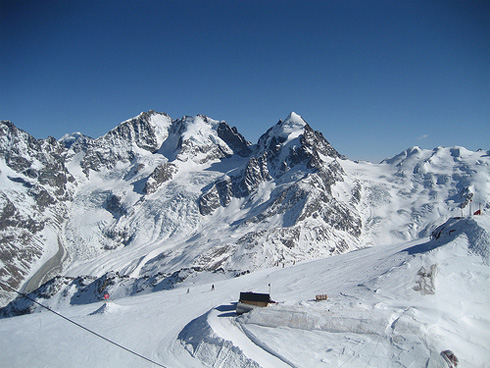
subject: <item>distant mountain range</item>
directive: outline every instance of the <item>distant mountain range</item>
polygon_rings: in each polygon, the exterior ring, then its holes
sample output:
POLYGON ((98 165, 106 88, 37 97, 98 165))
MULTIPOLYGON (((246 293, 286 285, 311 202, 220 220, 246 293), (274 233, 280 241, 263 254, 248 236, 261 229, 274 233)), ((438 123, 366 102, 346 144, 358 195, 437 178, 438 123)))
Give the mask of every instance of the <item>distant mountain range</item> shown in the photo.
MULTIPOLYGON (((483 212, 490 210, 490 151, 473 152, 461 147, 440 147, 430 150, 413 147, 378 164, 351 161, 340 153, 318 132, 313 130, 299 115, 292 113, 266 131, 255 144, 248 142, 233 126, 201 115, 174 120, 164 113, 148 111, 122 123, 96 140, 77 132, 57 140, 52 138, 37 140, 8 121, 0 122, 0 279, 12 287, 46 296, 69 290, 69 302, 75 304, 99 299, 108 287, 115 297, 169 288, 186 278, 219 278, 232 277, 267 267, 281 267, 301 261, 343 253, 360 248, 429 236, 434 229, 450 217, 467 215, 479 209, 483 212)), ((6 305, 15 295, 3 289, 0 304, 6 305)))

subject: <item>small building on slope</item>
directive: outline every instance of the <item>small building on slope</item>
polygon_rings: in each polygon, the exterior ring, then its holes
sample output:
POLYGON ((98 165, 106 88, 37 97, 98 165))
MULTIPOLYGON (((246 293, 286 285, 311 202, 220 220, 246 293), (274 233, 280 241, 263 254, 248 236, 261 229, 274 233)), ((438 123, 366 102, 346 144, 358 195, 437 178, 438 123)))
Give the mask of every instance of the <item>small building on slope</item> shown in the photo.
POLYGON ((270 304, 275 302, 270 298, 270 294, 263 293, 245 292, 240 292, 240 297, 236 307, 236 314, 240 315, 249 311, 257 307, 266 307, 270 304))

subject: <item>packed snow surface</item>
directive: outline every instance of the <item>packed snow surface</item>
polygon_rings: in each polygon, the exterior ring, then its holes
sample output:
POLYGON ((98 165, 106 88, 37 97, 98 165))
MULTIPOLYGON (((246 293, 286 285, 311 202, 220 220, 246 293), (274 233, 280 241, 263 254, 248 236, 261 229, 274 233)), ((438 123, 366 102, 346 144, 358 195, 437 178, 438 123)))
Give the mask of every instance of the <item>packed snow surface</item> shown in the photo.
MULTIPOLYGON (((76 306, 57 306, 57 300, 50 300, 51 307, 76 322, 166 367, 445 367, 439 352, 450 348, 458 358, 460 367, 490 367, 490 317, 489 216, 474 216, 470 218, 451 219, 437 229, 432 239, 424 238, 414 241, 370 247, 327 258, 257 271, 234 279, 218 280, 211 275, 208 282, 194 283, 191 277, 173 289, 119 299, 103 304, 99 302, 76 306), (277 304, 237 316, 233 310, 240 291, 270 292, 277 304), (328 300, 315 301, 316 294, 328 294, 328 300)), ((0 320, 0 335, 4 337, 0 357, 5 367, 151 367, 155 365, 92 335, 44 309, 37 313, 0 320)))

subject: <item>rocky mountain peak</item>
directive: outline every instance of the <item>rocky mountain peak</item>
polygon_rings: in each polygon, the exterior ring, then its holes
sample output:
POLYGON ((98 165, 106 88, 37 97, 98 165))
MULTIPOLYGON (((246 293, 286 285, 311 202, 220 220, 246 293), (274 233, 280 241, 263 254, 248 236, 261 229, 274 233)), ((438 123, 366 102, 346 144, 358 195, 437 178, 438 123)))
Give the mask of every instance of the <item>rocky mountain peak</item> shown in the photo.
POLYGON ((168 136, 168 131, 173 120, 165 113, 160 113, 150 110, 150 111, 140 113, 138 116, 123 122, 109 132, 105 135, 99 138, 99 140, 104 140, 113 145, 128 144, 134 144, 138 147, 151 152, 158 150, 163 142, 168 136))
POLYGON ((332 158, 345 158, 336 151, 320 132, 314 131, 304 119, 292 111, 285 120, 281 120, 260 137, 257 147, 258 155, 266 157, 272 172, 276 171, 280 174, 299 164, 306 164, 311 168, 321 166, 322 159, 320 155, 332 158))
POLYGON ((68 134, 68 133, 59 139, 59 142, 67 149, 69 149, 73 147, 74 150, 78 152, 82 148, 74 148, 76 147, 80 147, 87 146, 87 142, 89 141, 93 141, 93 138, 90 137, 81 133, 82 132, 74 132, 70 134, 68 134))
POLYGON ((281 135, 285 135, 288 136, 296 131, 300 131, 307 125, 308 125, 304 119, 299 115, 294 112, 291 112, 286 118, 286 119, 279 124, 275 125, 281 127, 281 135))
POLYGON ((243 157, 249 156, 252 152, 250 147, 251 143, 244 138, 238 131, 236 127, 231 127, 225 122, 220 122, 217 128, 217 132, 219 137, 237 154, 243 157))
POLYGON ((18 150, 22 148, 28 149, 30 147, 38 147, 39 143, 37 139, 21 129, 17 128, 11 121, 0 121, 0 152, 7 153, 11 150, 18 150))
POLYGON ((185 116, 181 119, 173 121, 173 125, 169 136, 160 149, 159 152, 165 155, 171 161, 175 159, 182 161, 192 160, 197 163, 203 163, 232 156, 234 154, 245 156, 252 152, 249 148, 250 143, 239 133, 236 128, 231 128, 226 122, 214 120, 204 115, 198 115, 196 116, 185 116))
POLYGON ((305 127, 309 125, 298 115, 292 111, 284 121, 280 120, 276 125, 272 127, 263 135, 259 139, 258 145, 260 150, 277 151, 280 147, 292 142, 303 134, 305 127))
POLYGON ((35 139, 34 137, 22 130, 17 128, 14 124, 8 121, 2 121, 0 124, 0 156, 3 156, 8 167, 18 173, 28 177, 37 178, 40 173, 48 171, 53 173, 56 171, 64 171, 64 156, 63 158, 64 146, 51 136, 45 139, 35 139))

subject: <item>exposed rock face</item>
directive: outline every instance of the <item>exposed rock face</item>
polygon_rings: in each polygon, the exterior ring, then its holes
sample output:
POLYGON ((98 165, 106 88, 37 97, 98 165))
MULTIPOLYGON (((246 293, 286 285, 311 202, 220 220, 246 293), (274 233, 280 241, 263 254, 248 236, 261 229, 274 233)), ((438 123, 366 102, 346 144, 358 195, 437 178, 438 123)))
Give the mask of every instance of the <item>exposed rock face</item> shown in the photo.
POLYGON ((151 194, 155 192, 163 183, 167 182, 172 179, 173 175, 176 171, 176 166, 170 163, 164 163, 164 164, 157 166, 150 176, 148 178, 145 184, 144 191, 147 194, 151 194))
MULTIPOLYGON (((361 235, 362 221, 353 202, 348 204, 342 203, 332 196, 331 186, 344 181, 345 173, 337 160, 343 157, 325 140, 321 133, 315 132, 301 117, 292 112, 285 121, 280 121, 260 138, 254 154, 248 161, 243 170, 229 178, 216 181, 207 192, 200 196, 199 207, 201 214, 208 215, 221 206, 227 206, 233 198, 241 198, 249 196, 264 182, 273 182, 278 189, 262 207, 260 212, 246 218, 241 226, 253 228, 256 224, 266 222, 275 217, 283 217, 280 230, 274 228, 258 232, 251 229, 251 235, 257 240, 262 239, 262 243, 272 242, 280 247, 277 253, 286 252, 294 248, 299 243, 303 228, 309 228, 312 221, 320 220, 315 227, 315 236, 309 239, 302 238, 302 242, 311 242, 312 247, 317 243, 329 244, 331 254, 348 250, 347 240, 356 245, 356 239, 361 235), (336 231, 344 232, 344 236, 333 236, 336 231)), ((261 241, 257 241, 256 247, 261 248, 261 241)), ((359 190, 355 193, 360 196, 359 190)))
POLYGON ((251 156, 246 165, 239 174, 233 176, 229 179, 217 181, 208 192, 202 195, 200 201, 201 213, 210 213, 211 208, 215 209, 218 202, 222 205, 228 204, 231 197, 244 197, 249 195, 263 182, 280 178, 285 172, 298 165, 302 164, 311 168, 315 167, 314 161, 319 161, 316 145, 323 151, 329 151, 325 149, 329 144, 321 135, 321 141, 306 123, 301 118, 296 116, 296 120, 300 118, 303 124, 299 123, 296 128, 303 131, 292 130, 289 135, 294 135, 293 142, 287 141, 290 136, 283 132, 290 128, 290 121, 280 122, 260 138, 254 152, 249 149, 251 156))
POLYGON ((56 196, 67 200, 66 185, 68 181, 74 181, 73 177, 68 172, 65 167, 64 146, 51 137, 43 140, 37 140, 25 132, 16 128, 10 121, 2 121, 0 124, 0 154, 4 159, 7 166, 20 176, 11 175, 11 180, 22 183, 26 187, 33 187, 37 184, 53 188, 56 196))
POLYGON ((85 155, 80 164, 85 174, 88 175, 90 170, 99 171, 104 168, 113 170, 118 162, 126 163, 136 159, 138 155, 145 152, 152 153, 159 149, 163 141, 166 137, 166 127, 171 124, 171 119, 167 114, 150 111, 122 123, 103 136, 96 139, 88 139, 78 140, 70 148, 75 152, 84 151, 85 155))
MULTIPOLYGON (((69 187, 74 184, 74 177, 66 170, 65 150, 64 146, 51 137, 43 140, 38 140, 14 126, 11 122, 4 121, 0 123, 0 180, 2 184, 0 190, 0 265, 0 279, 12 287, 19 288, 26 277, 43 256, 46 246, 45 242, 51 239, 53 228, 59 228, 66 211, 66 204, 71 198, 72 192, 69 187)), ((0 302, 7 300, 13 296, 10 292, 2 291, 0 298, 0 302)))
POLYGON ((235 127, 231 127, 223 121, 218 124, 217 130, 218 136, 237 154, 241 156, 246 157, 251 154, 250 143, 239 133, 235 127))

